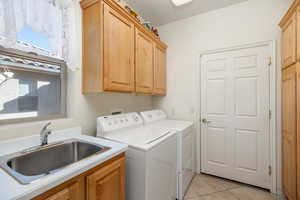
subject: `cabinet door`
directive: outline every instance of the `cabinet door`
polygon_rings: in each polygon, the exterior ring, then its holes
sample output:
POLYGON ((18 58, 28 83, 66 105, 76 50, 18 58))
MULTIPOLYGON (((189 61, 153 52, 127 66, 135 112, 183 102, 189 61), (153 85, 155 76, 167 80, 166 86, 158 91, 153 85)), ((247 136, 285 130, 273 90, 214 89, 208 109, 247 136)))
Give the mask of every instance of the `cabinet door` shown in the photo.
POLYGON ((125 169, 124 158, 122 158, 118 160, 97 171, 91 175, 87 177, 87 200, 124 200, 125 198, 125 169))
POLYGON ((296 12, 286 23, 282 29, 282 60, 283 68, 286 67, 287 67, 295 63, 296 61, 296 12))
POLYGON ((79 200, 79 195, 80 197, 79 191, 80 191, 78 182, 66 188, 51 196, 45 199, 48 200, 79 200))
POLYGON ((155 53, 154 72, 154 94, 159 95, 166 95, 166 49, 164 49, 158 46, 155 46, 155 53))
POLYGON ((284 192, 290 200, 296 200, 297 196, 297 180, 296 175, 297 171, 296 164, 297 155, 296 126, 297 126, 296 121, 296 69, 295 65, 283 70, 282 95, 282 162, 283 184, 283 188, 284 192))
POLYGON ((296 46, 297 44, 296 50, 297 60, 300 60, 300 7, 298 7, 296 11, 296 19, 297 23, 296 28, 296 33, 297 35, 296 38, 297 36, 296 41, 297 41, 296 46))
POLYGON ((297 199, 300 200, 300 62, 297 62, 297 104, 296 102, 297 106, 297 137, 297 157, 297 199))
POLYGON ((136 66, 135 70, 136 86, 136 91, 137 93, 141 93, 152 94, 153 90, 153 85, 154 57, 154 52, 153 43, 151 39, 147 37, 144 33, 136 29, 136 35, 135 39, 136 43, 136 66))
POLYGON ((104 91, 129 92, 134 92, 134 24, 121 14, 117 12, 104 3, 104 91))

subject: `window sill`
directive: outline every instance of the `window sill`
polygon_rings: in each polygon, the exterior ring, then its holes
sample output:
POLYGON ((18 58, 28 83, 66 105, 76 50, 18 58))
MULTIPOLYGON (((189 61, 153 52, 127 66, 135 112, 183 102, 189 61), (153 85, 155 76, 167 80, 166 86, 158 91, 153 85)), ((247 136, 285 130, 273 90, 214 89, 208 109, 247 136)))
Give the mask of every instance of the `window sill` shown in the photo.
MULTIPOLYGON (((0 125, 24 124, 25 123, 37 123, 43 121, 56 120, 60 120, 67 119, 67 117, 63 115, 57 115, 40 117, 36 117, 36 112, 26 112, 28 113, 23 113, 21 116, 20 113, 17 113, 18 117, 19 115, 20 117, 8 119, 1 119, 1 116, 0 119, 0 125)), ((8 114, 8 117, 14 117, 12 116, 17 114, 8 114)))
POLYGON ((27 136, 37 135, 40 133, 41 129, 47 122, 51 121, 52 123, 51 127, 53 131, 56 131, 71 128, 82 126, 72 118, 56 118, 54 119, 50 119, 41 121, 33 121, 24 123, 10 124, 1 125, 0 128, 0 140, 6 140, 27 136))

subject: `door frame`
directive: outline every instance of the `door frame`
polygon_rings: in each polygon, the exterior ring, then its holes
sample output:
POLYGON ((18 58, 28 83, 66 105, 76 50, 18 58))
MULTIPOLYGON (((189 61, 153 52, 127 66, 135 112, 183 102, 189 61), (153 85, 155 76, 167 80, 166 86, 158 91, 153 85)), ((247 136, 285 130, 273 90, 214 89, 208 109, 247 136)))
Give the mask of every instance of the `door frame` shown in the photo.
POLYGON ((241 45, 225 48, 213 50, 203 51, 198 52, 199 58, 197 62, 198 64, 196 69, 197 71, 196 75, 197 101, 196 105, 197 109, 195 116, 196 128, 197 132, 196 141, 196 157, 196 172, 200 174, 201 172, 201 109, 201 79, 202 65, 201 67, 202 57, 205 55, 224 52, 229 51, 233 51, 241 49, 252 48, 257 47, 266 46, 270 48, 271 56, 271 63, 269 72, 270 82, 270 110, 272 114, 270 121, 269 134, 270 138, 269 153, 269 163, 271 167, 272 171, 271 178, 270 176, 271 182, 269 190, 273 193, 277 193, 277 158, 278 152, 280 151, 277 141, 280 141, 280 137, 281 117, 280 112, 277 113, 277 94, 280 94, 280 91, 277 91, 277 88, 280 88, 278 84, 277 75, 277 57, 276 40, 272 40, 270 41, 266 41, 255 43, 241 45), (276 121, 280 125, 276 127, 276 121))

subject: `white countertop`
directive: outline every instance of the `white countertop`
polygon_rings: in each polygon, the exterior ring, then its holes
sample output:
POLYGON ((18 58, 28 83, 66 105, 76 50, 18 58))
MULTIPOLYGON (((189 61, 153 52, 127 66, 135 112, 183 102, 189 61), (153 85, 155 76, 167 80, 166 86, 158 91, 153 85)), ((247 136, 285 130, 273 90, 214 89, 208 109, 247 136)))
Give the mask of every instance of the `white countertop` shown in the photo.
MULTIPOLYGON (((99 144, 103 146, 111 147, 111 149, 101 154, 95 155, 73 164, 72 165, 61 170, 56 173, 47 176, 31 184, 23 185, 18 182, 12 177, 0 168, 0 200, 28 200, 41 194, 63 183, 72 178, 77 176, 90 169, 114 157, 117 155, 126 151, 128 147, 127 145, 99 138, 89 136, 81 135, 81 127, 76 128, 68 129, 61 131, 53 132, 53 134, 49 136, 49 143, 54 142, 60 141, 68 139, 80 139, 85 141, 99 144)), ((40 144, 40 140, 39 136, 33 136, 29 137, 19 138, 14 140, 2 141, 0 143, 0 156, 6 155, 12 153, 29 148, 30 147, 37 146, 40 144)))

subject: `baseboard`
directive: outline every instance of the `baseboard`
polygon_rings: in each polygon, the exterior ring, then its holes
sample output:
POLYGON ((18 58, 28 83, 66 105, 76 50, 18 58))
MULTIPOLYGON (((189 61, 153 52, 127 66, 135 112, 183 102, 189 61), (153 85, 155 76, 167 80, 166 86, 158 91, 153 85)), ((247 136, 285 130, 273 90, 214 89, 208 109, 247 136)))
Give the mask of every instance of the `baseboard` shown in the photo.
POLYGON ((276 196, 277 194, 277 199, 280 200, 288 200, 282 191, 277 189, 277 193, 276 196))

